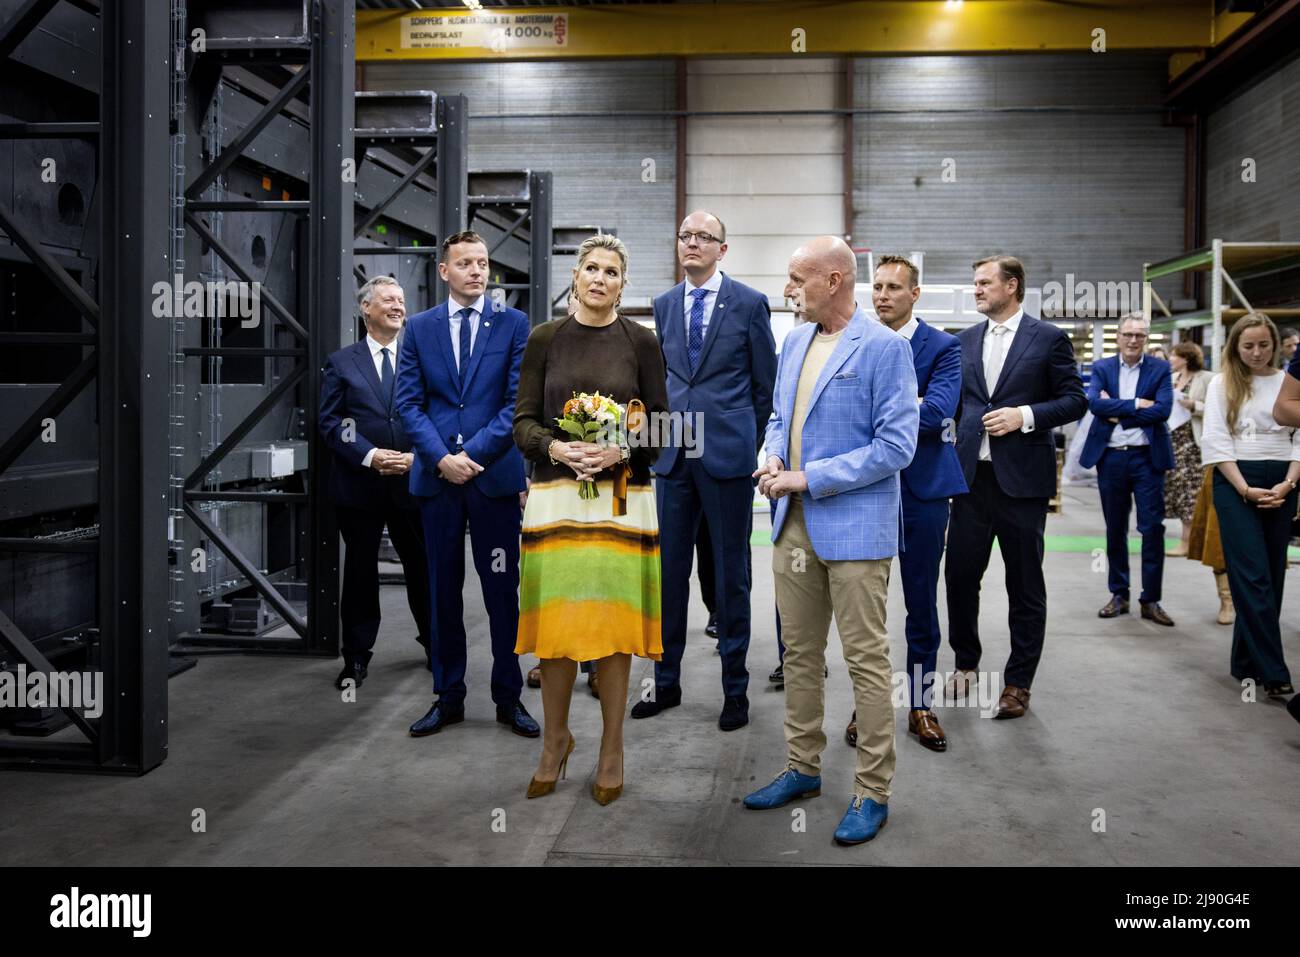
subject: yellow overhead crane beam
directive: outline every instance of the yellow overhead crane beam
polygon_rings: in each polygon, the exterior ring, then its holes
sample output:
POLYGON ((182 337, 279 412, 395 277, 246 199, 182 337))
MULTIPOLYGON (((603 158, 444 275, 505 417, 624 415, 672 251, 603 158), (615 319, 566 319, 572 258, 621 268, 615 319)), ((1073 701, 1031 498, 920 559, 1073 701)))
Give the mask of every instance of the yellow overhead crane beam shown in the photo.
MULTIPOLYGON (((1218 46, 1233 35, 1253 17, 1254 13, 1232 12, 1216 14, 1212 23, 1211 42, 1208 47, 1218 46)), ((1176 53, 1171 56, 1169 63, 1169 77, 1170 81, 1206 58, 1206 48, 1197 51, 1176 53)))
POLYGON ((1213 0, 1093 0, 1087 4, 1032 0, 852 0, 824 2, 661 4, 560 7, 356 11, 356 57, 357 61, 612 58, 674 56, 979 53, 1130 50, 1134 49, 1196 51, 1211 47, 1250 15, 1237 14, 1216 18, 1213 0))

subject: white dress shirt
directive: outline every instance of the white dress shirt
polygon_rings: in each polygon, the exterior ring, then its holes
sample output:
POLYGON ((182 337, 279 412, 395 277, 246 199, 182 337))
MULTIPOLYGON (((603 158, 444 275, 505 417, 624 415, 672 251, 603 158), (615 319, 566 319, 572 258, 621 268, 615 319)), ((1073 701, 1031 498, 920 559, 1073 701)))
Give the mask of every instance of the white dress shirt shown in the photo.
MULTIPOLYGON (((996 390, 997 382, 989 380, 989 373, 994 355, 994 349, 1000 338, 1002 351, 999 378, 1005 370, 1006 358, 1010 353, 1013 340, 1024 314, 1022 308, 1018 308, 1016 312, 1002 324, 1006 331, 1000 334, 993 333, 999 325, 989 318, 983 344, 982 359, 988 391, 990 398, 996 390)), ((1034 431, 1034 419, 1031 407, 1027 405, 1017 407, 1023 418, 1021 431, 1026 433, 1034 431)), ((990 438, 988 432, 984 431, 981 440, 979 459, 983 461, 991 461, 990 438)))
MULTIPOLYGON (((1137 386, 1144 357, 1140 356, 1138 362, 1130 367, 1120 356, 1118 377, 1119 381, 1119 394, 1113 398, 1125 400, 1132 400, 1136 398, 1137 386)), ((1113 448, 1150 444, 1141 426, 1126 429, 1116 425, 1107 446, 1113 448)))
POLYGON ((721 270, 715 270, 712 276, 699 287, 694 286, 688 277, 684 284, 684 305, 685 333, 689 344, 690 328, 690 318, 695 299, 692 294, 693 290, 698 288, 708 290, 703 300, 703 323, 702 330, 703 334, 707 334, 712 312, 717 299, 723 277, 721 270))
MULTIPOLYGON (((397 339, 386 345, 379 342, 367 333, 365 342, 370 352, 377 376, 382 384, 383 378, 383 356, 382 351, 386 347, 394 381, 396 376, 397 360, 397 339)), ((362 461, 362 468, 370 468, 376 449, 372 448, 365 456, 362 461)))
POLYGON ((914 315, 909 318, 908 322, 897 331, 901 335, 906 339, 910 341, 919 327, 918 319, 914 315))
POLYGON ((393 375, 395 378, 397 363, 397 351, 398 343, 396 338, 386 345, 379 342, 367 333, 364 341, 369 349, 376 372, 381 382, 383 378, 382 368, 383 364, 382 349, 388 349, 388 356, 393 375))
POLYGON ((1286 375, 1278 371, 1269 376, 1251 376, 1251 395, 1243 402, 1235 428, 1230 430, 1226 421, 1227 405, 1223 374, 1215 375, 1210 383, 1206 397, 1201 440, 1202 466, 1208 466, 1229 461, 1300 461, 1300 443, 1297 439, 1297 430, 1280 425, 1273 419, 1272 410, 1286 375))
POLYGON ((448 303, 451 343, 457 370, 460 366, 460 326, 461 320, 460 313, 462 309, 467 308, 471 310, 470 318, 471 326, 470 341, 472 354, 481 322, 485 300, 485 295, 480 295, 473 303, 463 306, 453 298, 449 298, 448 303))

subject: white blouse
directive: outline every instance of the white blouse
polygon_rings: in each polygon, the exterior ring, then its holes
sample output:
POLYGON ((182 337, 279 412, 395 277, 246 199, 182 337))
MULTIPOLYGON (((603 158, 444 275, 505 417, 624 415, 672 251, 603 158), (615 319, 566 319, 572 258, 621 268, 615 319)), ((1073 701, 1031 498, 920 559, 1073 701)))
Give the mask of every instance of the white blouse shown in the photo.
POLYGON ((1229 461, 1300 461, 1300 437, 1295 429, 1278 425, 1272 415, 1272 410, 1286 375, 1280 371, 1270 376, 1252 376, 1251 394, 1240 409, 1236 428, 1230 431, 1226 423, 1227 406, 1223 374, 1216 374, 1210 383, 1206 396, 1201 443, 1202 465, 1206 466, 1229 461))

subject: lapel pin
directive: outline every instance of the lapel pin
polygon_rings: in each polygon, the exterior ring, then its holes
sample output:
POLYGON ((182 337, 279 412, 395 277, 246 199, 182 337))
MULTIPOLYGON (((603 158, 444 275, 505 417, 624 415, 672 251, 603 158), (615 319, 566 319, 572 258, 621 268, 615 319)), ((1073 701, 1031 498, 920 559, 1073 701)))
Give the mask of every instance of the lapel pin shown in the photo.
POLYGON ((484 325, 485 328, 490 327, 490 322, 486 322, 485 320, 484 325))

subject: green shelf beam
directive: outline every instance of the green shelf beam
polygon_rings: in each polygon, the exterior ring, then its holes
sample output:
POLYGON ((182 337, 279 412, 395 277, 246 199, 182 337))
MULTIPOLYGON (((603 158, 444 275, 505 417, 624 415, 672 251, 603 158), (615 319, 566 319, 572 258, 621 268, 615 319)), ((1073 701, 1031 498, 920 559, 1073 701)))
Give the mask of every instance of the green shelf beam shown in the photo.
POLYGON ((1144 268, 1144 280, 1148 281, 1165 276, 1197 268, 1210 266, 1213 261, 1213 249, 1205 248, 1171 259, 1149 265, 1144 268))

